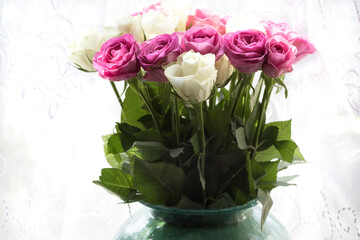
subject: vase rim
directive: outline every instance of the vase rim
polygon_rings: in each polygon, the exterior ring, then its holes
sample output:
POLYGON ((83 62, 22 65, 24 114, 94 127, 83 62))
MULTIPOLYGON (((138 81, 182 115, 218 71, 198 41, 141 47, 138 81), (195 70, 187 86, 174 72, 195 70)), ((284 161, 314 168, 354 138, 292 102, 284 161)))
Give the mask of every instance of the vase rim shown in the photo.
POLYGON ((198 215, 214 215, 230 213, 235 211, 244 210, 255 206, 258 204, 258 200, 259 199, 255 198, 242 205, 227 208, 211 209, 190 209, 182 208, 170 207, 162 205, 156 205, 152 204, 142 201, 140 201, 141 204, 154 210, 169 211, 173 213, 187 214, 198 215))

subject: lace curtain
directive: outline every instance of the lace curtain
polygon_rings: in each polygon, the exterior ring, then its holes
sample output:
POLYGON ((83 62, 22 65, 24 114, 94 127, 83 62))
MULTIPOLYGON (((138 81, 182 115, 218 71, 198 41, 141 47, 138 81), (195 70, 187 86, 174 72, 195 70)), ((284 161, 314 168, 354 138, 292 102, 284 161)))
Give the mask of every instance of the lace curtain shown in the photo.
MULTIPOLYGON (((87 30, 111 24, 114 16, 137 11, 153 1, 95 0, 21 0, 2 0, 0 4, 0 239, 112 239, 121 223, 142 206, 138 204, 132 204, 130 209, 116 198, 90 182, 98 177, 101 168, 108 166, 103 155, 101 136, 112 131, 113 123, 119 119, 120 111, 110 85, 95 74, 85 74, 71 67, 68 61, 68 46, 87 30)), ((317 52, 298 63, 293 72, 287 75, 286 80, 290 96, 285 100, 283 92, 273 96, 274 101, 268 112, 269 121, 293 119, 293 136, 309 163, 292 167, 287 173, 300 175, 295 181, 297 186, 273 190, 274 206, 272 212, 286 227, 294 239, 360 239, 360 187, 358 175, 360 167, 360 2, 356 0, 307 0, 251 1, 228 1, 212 0, 205 3, 222 15, 239 15, 245 22, 247 18, 269 19, 277 22, 286 21, 298 32, 306 36, 317 48, 317 52)))

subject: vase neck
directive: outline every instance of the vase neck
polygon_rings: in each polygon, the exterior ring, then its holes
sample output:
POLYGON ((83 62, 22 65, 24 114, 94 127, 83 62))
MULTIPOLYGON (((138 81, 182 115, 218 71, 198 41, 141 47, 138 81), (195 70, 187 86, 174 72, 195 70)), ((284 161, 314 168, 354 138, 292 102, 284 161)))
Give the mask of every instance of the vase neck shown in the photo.
POLYGON ((154 218, 163 220, 168 223, 172 223, 184 225, 203 226, 219 225, 232 224, 237 223, 243 221, 252 216, 253 207, 257 205, 257 200, 253 200, 247 203, 247 204, 231 208, 217 209, 183 209, 160 206, 145 204, 146 206, 151 208, 151 213, 154 218))

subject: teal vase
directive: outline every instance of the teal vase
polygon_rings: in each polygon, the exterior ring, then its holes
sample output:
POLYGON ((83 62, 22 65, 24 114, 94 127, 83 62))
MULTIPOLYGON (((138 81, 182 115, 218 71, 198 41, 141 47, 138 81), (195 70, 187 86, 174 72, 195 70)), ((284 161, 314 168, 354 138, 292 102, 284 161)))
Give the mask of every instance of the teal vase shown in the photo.
POLYGON ((148 239, 155 240, 202 240, 200 239, 210 240, 289 240, 290 237, 286 230, 273 216, 269 215, 262 229, 260 228, 261 208, 257 203, 257 200, 253 200, 244 205, 230 208, 211 210, 213 209, 181 209, 143 203, 146 207, 139 211, 126 221, 121 227, 114 240, 144 240, 148 239))

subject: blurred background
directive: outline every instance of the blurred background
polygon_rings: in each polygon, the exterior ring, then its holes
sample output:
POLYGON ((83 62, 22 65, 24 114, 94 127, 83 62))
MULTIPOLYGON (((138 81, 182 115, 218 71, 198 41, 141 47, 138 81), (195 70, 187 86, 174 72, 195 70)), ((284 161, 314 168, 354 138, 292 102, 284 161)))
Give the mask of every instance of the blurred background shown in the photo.
MULTIPOLYGON (((112 132, 115 121, 119 120, 120 110, 109 83, 94 73, 83 73, 72 67, 68 60, 69 46, 81 36, 90 30, 113 25, 113 20, 122 15, 139 11, 155 1, 95 0, 0 0, 0 239, 74 239, 83 240, 112 239, 122 222, 142 206, 138 204, 119 204, 120 200, 92 183, 99 176, 101 168, 109 167, 104 157, 101 136, 112 132)), ((295 240, 341 239, 348 240, 360 239, 360 9, 360 0, 283 0, 273 1, 257 0, 252 1, 236 0, 231 1, 209 0, 205 2, 193 1, 210 7, 221 15, 237 16, 244 20, 257 18, 277 22, 287 22, 294 30, 307 37, 317 47, 317 52, 296 64, 292 73, 286 75, 289 96, 286 100, 282 92, 273 96, 268 113, 268 121, 293 119, 293 135, 308 163, 292 167, 287 173, 301 175, 293 181, 298 185, 277 189, 272 192, 274 203, 272 212, 286 227, 295 240)))

